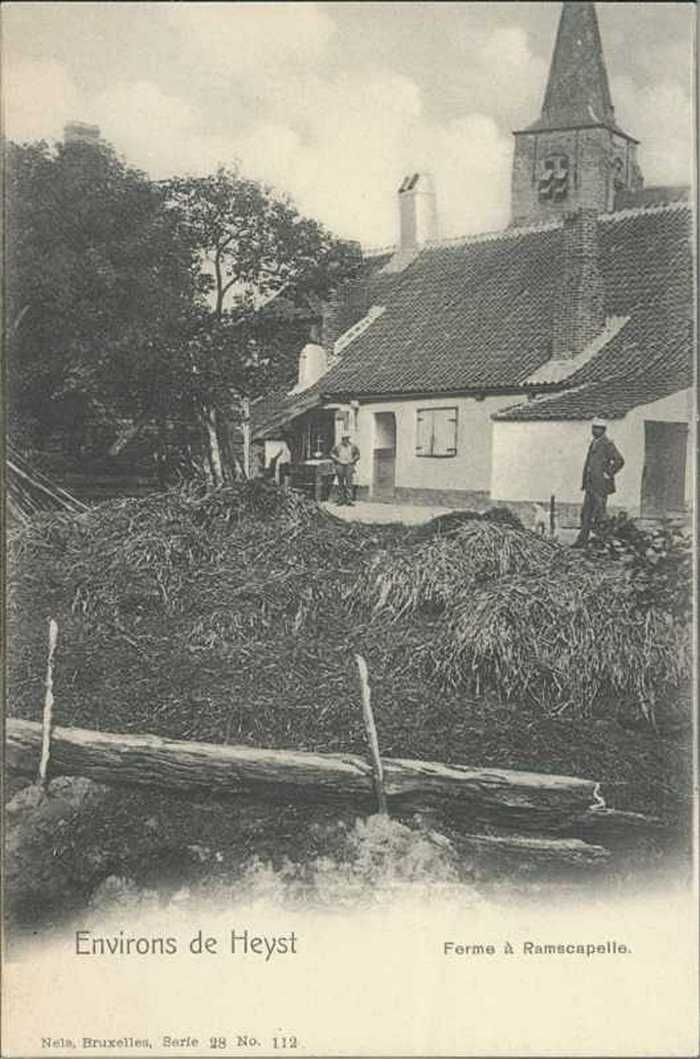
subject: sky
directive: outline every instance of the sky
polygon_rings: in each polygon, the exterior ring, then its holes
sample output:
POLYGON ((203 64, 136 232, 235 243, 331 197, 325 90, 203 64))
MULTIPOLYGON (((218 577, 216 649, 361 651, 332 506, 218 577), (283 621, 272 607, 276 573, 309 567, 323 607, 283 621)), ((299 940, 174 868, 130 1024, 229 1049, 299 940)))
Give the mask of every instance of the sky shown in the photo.
MULTIPOLYGON (((301 211, 322 221, 338 235, 372 247, 394 243, 398 231, 397 188, 407 172, 430 171, 437 189, 440 236, 451 237, 503 227, 508 223, 513 131, 539 116, 560 8, 557 2, 404 3, 346 2, 248 3, 200 2, 130 3, 10 2, 3 5, 3 92, 5 133, 13 140, 59 139, 66 120, 95 122, 120 155, 155 178, 211 172, 220 164, 239 164, 242 171, 290 194, 301 211)), ((641 142, 640 161, 647 185, 689 183, 692 152, 692 49, 695 10, 690 3, 598 3, 597 8, 617 122, 641 142)))

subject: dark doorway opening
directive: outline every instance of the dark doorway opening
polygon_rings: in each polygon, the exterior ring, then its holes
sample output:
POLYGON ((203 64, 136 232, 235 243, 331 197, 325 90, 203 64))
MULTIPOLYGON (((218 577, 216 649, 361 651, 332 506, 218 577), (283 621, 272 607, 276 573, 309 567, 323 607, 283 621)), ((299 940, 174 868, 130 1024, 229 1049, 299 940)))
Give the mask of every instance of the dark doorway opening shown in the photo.
POLYGON ((321 456, 328 456, 335 442, 335 416, 333 411, 323 410, 314 410, 299 419, 296 423, 291 445, 292 459, 294 463, 298 463, 321 456))
POLYGON ((685 490, 688 423, 645 421, 645 454, 641 498, 641 514, 645 517, 678 514, 685 512, 685 490))

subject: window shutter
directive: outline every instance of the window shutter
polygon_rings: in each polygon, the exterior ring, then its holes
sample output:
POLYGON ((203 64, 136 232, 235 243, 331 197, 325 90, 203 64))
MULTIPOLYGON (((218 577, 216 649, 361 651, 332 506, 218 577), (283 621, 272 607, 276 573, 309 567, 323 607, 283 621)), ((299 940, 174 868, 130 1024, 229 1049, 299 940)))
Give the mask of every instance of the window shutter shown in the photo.
POLYGON ((417 411, 417 424, 416 451, 419 456, 451 456, 457 454, 457 435, 458 409, 454 407, 441 408, 421 409, 417 411))
POLYGON ((457 409, 448 409, 447 422, 447 429, 446 433, 447 439, 447 446, 446 450, 448 454, 452 455, 457 453, 457 424, 458 420, 457 409))
POLYGON ((422 454, 426 452, 425 446, 426 436, 426 421, 424 412, 417 412, 416 431, 416 451, 422 454))

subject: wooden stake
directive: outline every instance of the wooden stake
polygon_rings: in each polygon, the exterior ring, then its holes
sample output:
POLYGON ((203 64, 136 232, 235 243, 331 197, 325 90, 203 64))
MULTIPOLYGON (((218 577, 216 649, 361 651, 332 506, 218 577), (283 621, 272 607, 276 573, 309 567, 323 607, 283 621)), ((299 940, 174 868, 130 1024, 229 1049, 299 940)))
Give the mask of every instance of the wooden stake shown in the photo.
POLYGON ((361 692, 363 717, 373 771, 374 783, 378 806, 378 812, 382 815, 388 815, 387 803, 384 782, 383 768, 379 751, 378 737, 371 704, 371 695, 368 677, 368 669, 366 661, 363 656, 356 653, 355 657, 358 668, 361 692))
POLYGON ((41 754, 38 775, 38 783, 45 788, 47 782, 47 772, 50 754, 50 749, 54 700, 53 691, 53 663, 58 634, 58 625, 54 619, 49 619, 49 646, 47 663, 43 717, 41 754))
POLYGON ((554 538, 556 531, 556 501, 555 496, 553 493, 550 497, 549 516, 549 528, 550 536, 554 538))

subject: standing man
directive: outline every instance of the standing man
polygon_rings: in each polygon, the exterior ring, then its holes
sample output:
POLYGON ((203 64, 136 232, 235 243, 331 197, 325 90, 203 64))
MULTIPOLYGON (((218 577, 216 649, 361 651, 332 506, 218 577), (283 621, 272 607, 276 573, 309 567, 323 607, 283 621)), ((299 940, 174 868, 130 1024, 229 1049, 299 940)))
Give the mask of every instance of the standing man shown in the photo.
POLYGON ((610 438, 606 435, 607 423, 598 417, 592 421, 592 438, 584 464, 581 487, 584 492, 584 500, 581 512, 581 528, 573 547, 583 547, 587 544, 591 529, 596 527, 605 517, 608 496, 615 492, 615 475, 624 467, 624 459, 610 438))
POLYGON ((351 442, 350 434, 343 434, 340 443, 335 445, 331 451, 331 457, 334 463, 339 491, 339 497, 338 504, 353 505, 353 480, 355 467, 360 457, 360 452, 357 446, 351 442))

